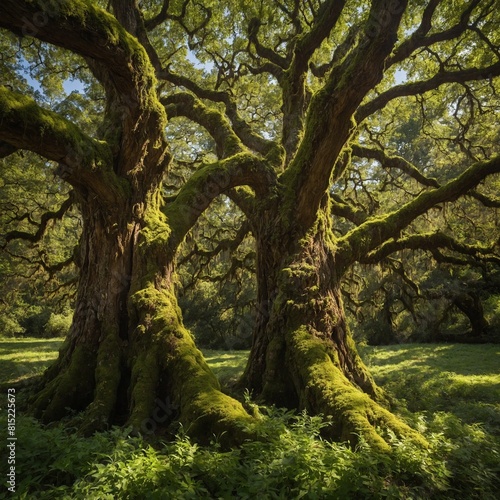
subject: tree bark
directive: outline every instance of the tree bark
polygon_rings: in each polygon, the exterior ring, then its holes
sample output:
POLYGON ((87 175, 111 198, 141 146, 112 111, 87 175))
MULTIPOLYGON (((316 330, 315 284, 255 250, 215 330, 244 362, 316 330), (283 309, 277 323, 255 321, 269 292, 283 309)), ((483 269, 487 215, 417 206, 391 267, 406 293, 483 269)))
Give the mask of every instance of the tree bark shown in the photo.
POLYGON ((137 217, 137 207, 119 206, 114 213, 104 212, 89 202, 81 205, 84 224, 79 251, 80 279, 75 313, 70 333, 57 361, 45 374, 39 391, 32 402, 33 413, 45 422, 56 421, 73 412, 83 412, 78 425, 86 435, 114 424, 130 424, 136 432, 148 433, 166 428, 173 421, 180 421, 192 436, 205 443, 218 434, 226 444, 234 444, 248 437, 253 420, 240 403, 222 393, 217 379, 210 370, 187 330, 183 327, 181 314, 174 292, 174 252, 168 244, 169 228, 152 196, 145 195, 144 215, 137 217))
POLYGON ((299 240, 286 236, 274 225, 274 238, 269 233, 261 241, 257 230, 259 314, 250 357, 241 383, 250 389, 266 403, 306 410, 312 414, 331 415, 333 419, 327 435, 332 438, 355 443, 360 437, 376 447, 387 450, 389 446, 376 429, 390 430, 401 436, 409 436, 423 444, 424 440, 383 406, 386 402, 383 392, 378 388, 358 353, 346 323, 340 288, 342 263, 339 263, 327 210, 323 207, 314 226, 305 237, 299 240), (266 242, 275 241, 274 249, 266 248, 266 242))

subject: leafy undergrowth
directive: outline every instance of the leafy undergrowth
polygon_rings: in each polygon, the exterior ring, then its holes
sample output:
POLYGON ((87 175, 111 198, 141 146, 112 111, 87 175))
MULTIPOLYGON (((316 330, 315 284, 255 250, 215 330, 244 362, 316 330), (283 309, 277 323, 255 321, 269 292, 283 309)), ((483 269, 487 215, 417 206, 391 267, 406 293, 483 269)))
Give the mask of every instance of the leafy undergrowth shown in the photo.
MULTIPOLYGON (((426 436, 430 444, 429 449, 423 450, 392 436, 393 454, 376 454, 362 443, 354 450, 338 443, 324 442, 320 436, 321 428, 329 423, 319 418, 260 406, 262 441, 247 442, 239 449, 223 451, 214 437, 211 447, 200 447, 190 441, 181 428, 174 442, 162 443, 130 436, 127 429, 115 429, 83 440, 72 430, 61 427, 45 428, 29 417, 17 417, 17 498, 148 499, 259 498, 356 499, 397 498, 406 499, 496 499, 500 486, 500 447, 496 417, 483 424, 471 421, 468 414, 462 415, 463 403, 469 396, 451 392, 449 408, 439 401, 439 391, 451 391, 450 380, 462 383, 461 377, 488 377, 471 403, 487 405, 495 414, 495 392, 498 388, 498 365, 488 364, 494 359, 495 345, 488 351, 474 351, 479 346, 466 346, 470 358, 476 358, 477 370, 469 372, 465 360, 453 359, 462 350, 440 350, 440 346, 400 346, 371 349, 365 353, 373 371, 395 395, 406 399, 408 406, 419 403, 419 413, 411 413, 402 405, 400 411, 411 424, 426 436), (422 383, 427 383, 432 394, 427 393, 422 383), (428 373, 425 380, 421 378, 421 371, 428 373), (446 371, 449 377, 440 377, 446 371)), ((222 379, 230 381, 243 369, 247 353, 226 353, 212 350, 205 355, 222 379)), ((5 429, 6 421, 3 415, 0 424, 5 429)))

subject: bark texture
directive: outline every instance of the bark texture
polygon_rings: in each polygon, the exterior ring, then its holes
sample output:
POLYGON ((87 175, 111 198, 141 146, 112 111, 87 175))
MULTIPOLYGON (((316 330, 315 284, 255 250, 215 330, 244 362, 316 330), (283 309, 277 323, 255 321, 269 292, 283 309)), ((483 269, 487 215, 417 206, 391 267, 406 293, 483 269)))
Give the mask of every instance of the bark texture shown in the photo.
POLYGON ((116 220, 110 221, 109 211, 105 216, 87 206, 83 209, 84 227, 78 254, 81 275, 76 309, 72 328, 58 360, 45 375, 42 388, 32 403, 34 414, 45 422, 57 421, 74 411, 84 412, 79 417, 81 430, 88 434, 115 424, 129 424, 138 432, 146 433, 167 428, 171 422, 180 421, 191 435, 205 443, 216 435, 229 444, 239 442, 250 432, 244 429, 252 424, 252 419, 239 402, 223 394, 217 379, 210 370, 188 331, 182 326, 182 318, 174 292, 174 254, 168 246, 169 227, 163 220, 157 205, 145 206, 146 215, 141 221, 126 207, 115 212, 116 220))
POLYGON ((263 401, 291 408, 304 409, 310 413, 333 416, 332 425, 326 432, 328 437, 354 443, 361 437, 373 446, 386 450, 390 448, 377 428, 390 430, 401 436, 408 436, 424 444, 424 440, 384 407, 386 403, 383 393, 377 386, 359 355, 346 323, 340 288, 341 275, 337 271, 342 268, 324 207, 314 226, 303 239, 277 237, 282 246, 267 250, 264 245, 258 245, 258 262, 264 271, 258 272, 260 308, 251 354, 241 383, 251 388, 263 401))

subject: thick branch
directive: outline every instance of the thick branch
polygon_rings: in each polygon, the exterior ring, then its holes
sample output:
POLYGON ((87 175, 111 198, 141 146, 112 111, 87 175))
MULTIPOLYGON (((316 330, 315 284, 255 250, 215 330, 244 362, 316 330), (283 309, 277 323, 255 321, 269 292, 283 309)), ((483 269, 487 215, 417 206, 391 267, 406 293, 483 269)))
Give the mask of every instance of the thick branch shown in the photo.
POLYGON ((59 168, 54 172, 78 189, 84 188, 92 191, 104 202, 111 202, 124 195, 121 189, 121 185, 113 172, 111 152, 105 143, 93 139, 87 136, 76 126, 56 113, 40 107, 32 99, 8 90, 4 87, 0 87, 0 141, 10 144, 13 148, 30 150, 48 159, 59 163, 59 168))
POLYGON ((419 48, 424 47, 428 47, 436 43, 454 39, 458 37, 465 32, 468 27, 468 22, 473 11, 482 0, 474 0, 469 3, 464 10, 458 23, 449 29, 426 36, 432 28, 432 18, 436 9, 444 0, 431 0, 424 10, 421 22, 419 26, 409 39, 404 42, 396 49, 394 53, 388 61, 388 67, 407 58, 419 48))
POLYGON ((475 163, 459 176, 442 187, 424 192, 398 210, 381 217, 370 219, 358 227, 352 230, 339 240, 340 249, 340 259, 344 265, 349 265, 366 257, 368 253, 374 250, 388 240, 397 237, 400 231, 407 227, 410 223, 433 207, 440 203, 453 201, 477 186, 483 180, 488 176, 500 172, 500 155, 488 161, 475 163))
POLYGON ((264 161, 251 154, 241 153, 212 164, 207 165, 199 169, 183 186, 173 202, 167 205, 163 210, 167 218, 168 223, 172 230, 171 237, 171 248, 175 249, 202 213, 217 196, 228 191, 237 186, 250 186, 259 195, 265 196, 271 186, 276 182, 274 170, 264 161))
POLYGON ((475 190, 473 190, 468 193, 469 195, 477 200, 486 207, 493 208, 500 208, 500 199, 498 198, 491 198, 475 190))
POLYGON ((296 44, 294 52, 295 64, 294 72, 303 73, 308 70, 309 61, 315 51, 319 48, 322 43, 329 35, 336 24, 346 4, 346 0, 326 0, 320 7, 314 20, 312 28, 299 38, 296 44))
POLYGON ((366 221, 368 216, 365 211, 356 208, 347 202, 341 197, 335 194, 331 194, 330 197, 331 211, 332 215, 338 216, 342 217, 356 225, 359 225, 366 221))
POLYGON ((130 33, 136 37, 144 47, 155 70, 158 71, 161 69, 161 64, 159 56, 157 52, 152 45, 149 39, 148 34, 141 11, 139 9, 136 0, 110 0, 115 16, 123 27, 130 33))
POLYGON ((453 238, 439 231, 433 233, 417 234, 412 235, 402 238, 389 240, 373 251, 369 253, 359 261, 364 264, 371 264, 378 263, 384 258, 395 252, 407 249, 418 250, 416 249, 432 251, 438 248, 443 248, 484 261, 488 261, 500 263, 500 258, 493 255, 494 250, 494 246, 488 247, 477 245, 471 245, 458 242, 453 238))
POLYGON ((383 151, 379 149, 370 148, 355 144, 352 147, 352 154, 361 158, 373 159, 377 161, 385 168, 397 169, 418 181, 422 185, 430 187, 438 188, 439 184, 436 179, 426 177, 412 164, 402 157, 398 156, 392 156, 388 155, 383 151))
POLYGON ((228 198, 231 199, 244 214, 250 220, 255 217, 256 210, 256 197, 254 193, 251 189, 246 186, 238 186, 238 187, 231 189, 225 193, 228 198))
POLYGON ((157 170, 141 171, 142 176, 148 174, 150 178, 139 180, 148 183, 160 175, 168 158, 165 158, 165 144, 160 144, 165 123, 165 113, 156 98, 156 78, 144 48, 112 15, 90 2, 74 2, 67 0, 60 0, 56 2, 17 0, 4 0, 0 6, 0 26, 5 28, 21 36, 31 36, 72 51, 86 58, 92 71, 105 88, 108 99, 106 113, 107 124, 112 131, 109 135, 109 140, 115 140, 119 157, 116 162, 120 167, 120 174, 130 173, 148 154, 152 164, 157 165, 157 170), (157 132, 157 137, 150 138, 146 146, 137 139, 137 131, 140 126, 157 132))
POLYGON ((161 100, 162 104, 164 104, 169 117, 182 116, 186 117, 205 128, 215 141, 217 150, 217 154, 219 158, 226 158, 242 151, 241 143, 232 129, 230 124, 226 118, 218 111, 207 107, 198 99, 191 94, 186 92, 179 92, 161 100))
POLYGON ((373 0, 369 19, 364 28, 364 35, 357 46, 345 60, 332 71, 324 87, 314 95, 308 110, 304 136, 294 159, 283 175, 283 181, 287 184, 291 207, 296 208, 296 213, 292 216, 304 230, 308 229, 315 220, 320 201, 329 186, 333 167, 339 156, 353 129, 352 117, 365 95, 382 79, 385 61, 391 52, 397 39, 397 33, 401 18, 406 6, 406 0, 391 2, 387 0, 373 0), (378 20, 384 19, 383 26, 378 20))
POLYGON ((262 23, 259 18, 254 18, 249 22, 248 35, 250 41, 254 46, 259 57, 269 60, 270 65, 268 68, 269 73, 273 74, 276 78, 280 78, 284 70, 288 68, 289 64, 288 60, 270 48, 263 46, 259 40, 257 34, 262 23))
POLYGON ((145 21, 145 27, 149 32, 155 28, 168 19, 168 12, 170 0, 163 0, 162 8, 158 14, 152 18, 145 21))
POLYGON ((231 122, 232 126, 234 132, 247 148, 266 156, 276 154, 275 156, 280 157, 281 153, 280 147, 273 141, 267 140, 262 137, 253 131, 251 127, 239 115, 235 101, 227 92, 204 89, 187 77, 175 74, 167 68, 159 73, 159 77, 179 86, 183 87, 194 93, 198 98, 223 103, 225 106, 227 116, 231 122))
POLYGON ((345 4, 345 1, 333 0, 328 0, 321 5, 314 20, 311 30, 300 36, 296 41, 290 66, 279 80, 282 88, 283 100, 282 110, 283 114, 283 124, 282 141, 287 157, 287 163, 295 153, 303 131, 307 92, 306 87, 306 75, 311 57, 331 31, 336 24, 345 4))
POLYGON ((323 77, 334 67, 341 62, 353 47, 359 33, 362 29, 362 25, 359 23, 354 23, 349 29, 344 39, 336 48, 330 61, 327 63, 317 66, 312 63, 308 66, 313 75, 319 78, 323 77))
POLYGON ((137 101, 141 101, 135 85, 136 75, 136 67, 130 63, 134 56, 134 51, 140 47, 136 40, 128 34, 112 15, 89 2, 75 4, 68 0, 53 2, 18 0, 3 0, 0 6, 0 26, 22 36, 32 36, 55 45, 68 49, 85 57, 104 63, 107 67, 117 91, 130 96, 135 96, 137 101))

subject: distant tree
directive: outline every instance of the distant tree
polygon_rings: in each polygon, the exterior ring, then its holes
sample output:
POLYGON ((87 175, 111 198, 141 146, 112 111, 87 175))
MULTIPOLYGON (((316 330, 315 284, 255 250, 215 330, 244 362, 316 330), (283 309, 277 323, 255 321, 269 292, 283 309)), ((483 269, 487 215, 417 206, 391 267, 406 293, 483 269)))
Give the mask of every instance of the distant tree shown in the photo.
POLYGON ((0 162, 0 225, 2 235, 7 235, 0 261, 0 280, 2 288, 2 297, 0 301, 0 336, 29 335, 34 336, 53 335, 44 328, 53 313, 71 318, 70 310, 75 291, 76 272, 72 260, 72 253, 80 228, 78 213, 72 209, 71 194, 62 181, 54 183, 53 171, 37 155, 27 152, 22 155, 13 155, 8 162, 0 162))
POLYGON ((186 424, 193 435, 201 438, 225 431, 224 438, 233 443, 247 434, 240 425, 254 420, 239 403, 223 393, 183 325, 174 290, 174 264, 179 245, 213 199, 224 193, 244 212, 255 239, 258 313, 251 352, 242 383, 265 401, 334 416, 331 436, 355 441, 361 434, 371 445, 384 449, 388 446, 377 430, 389 428, 399 435, 418 436, 378 403, 384 399, 360 358, 346 324, 341 293, 342 278, 355 263, 374 263, 402 249, 443 248, 497 262, 494 241, 463 243, 444 231, 423 232, 415 222, 435 207, 469 193, 486 206, 498 206, 498 200, 477 188, 487 177, 500 171, 500 160, 491 129, 482 127, 498 112, 497 92, 500 67, 497 1, 472 0, 463 5, 439 0, 408 3, 404 0, 340 1, 220 2, 110 0, 108 13, 102 1, 2 1, 0 24, 13 47, 3 61, 8 79, 0 90, 0 150, 5 157, 18 150, 30 150, 53 162, 55 172, 71 186, 84 224, 75 258, 80 274, 73 326, 59 360, 47 373, 33 408, 44 421, 58 420, 70 410, 85 410, 84 429, 89 432, 118 420, 140 428, 151 416, 158 402, 168 399, 176 409, 170 416, 186 424), (33 46, 38 54, 35 65, 48 80, 73 72, 81 75, 88 88, 81 119, 68 119, 48 102, 36 102, 26 94, 19 70, 33 46), (392 121, 401 110, 409 117, 422 109, 430 125, 414 142, 419 148, 427 137, 453 148, 436 166, 426 164, 426 153, 405 158, 413 140, 399 152, 390 141, 392 121), (162 189, 165 174, 179 168, 168 148, 170 130, 166 118, 197 124, 185 138, 186 150, 196 143, 210 145, 176 193, 162 189), (412 190, 395 182, 401 193, 383 201, 371 193, 401 173, 414 182, 412 190), (85 110, 100 114, 99 126, 89 130, 85 110))
POLYGON ((222 349, 249 349, 251 345, 256 297, 254 240, 251 235, 250 225, 246 222, 244 214, 226 197, 222 196, 214 201, 207 212, 203 214, 188 235, 179 255, 177 263, 180 282, 178 293, 185 324, 194 335, 197 345, 203 348, 222 349))

